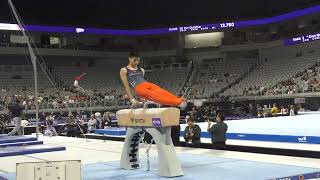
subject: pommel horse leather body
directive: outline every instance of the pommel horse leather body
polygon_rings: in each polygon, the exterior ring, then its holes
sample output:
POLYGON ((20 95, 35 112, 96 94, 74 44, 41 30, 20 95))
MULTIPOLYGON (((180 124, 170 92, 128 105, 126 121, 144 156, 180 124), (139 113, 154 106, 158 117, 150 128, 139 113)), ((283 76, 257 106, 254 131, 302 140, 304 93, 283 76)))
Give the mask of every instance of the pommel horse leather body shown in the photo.
POLYGON ((158 157, 159 161, 158 166, 158 176, 171 177, 182 176, 183 173, 180 162, 177 157, 172 141, 171 136, 171 126, 179 125, 180 114, 180 110, 176 108, 139 108, 137 109, 127 109, 119 110, 116 114, 119 126, 123 126, 127 127, 127 131, 122 153, 121 157, 120 166, 123 169, 134 169, 139 168, 139 144, 144 133, 144 132, 148 132, 153 138, 157 148, 158 152, 158 157))
POLYGON ((120 110, 116 112, 118 124, 120 126, 132 127, 130 126, 141 127, 168 127, 175 126, 179 125, 180 114, 180 110, 176 108, 140 108, 136 109, 126 109, 120 110))

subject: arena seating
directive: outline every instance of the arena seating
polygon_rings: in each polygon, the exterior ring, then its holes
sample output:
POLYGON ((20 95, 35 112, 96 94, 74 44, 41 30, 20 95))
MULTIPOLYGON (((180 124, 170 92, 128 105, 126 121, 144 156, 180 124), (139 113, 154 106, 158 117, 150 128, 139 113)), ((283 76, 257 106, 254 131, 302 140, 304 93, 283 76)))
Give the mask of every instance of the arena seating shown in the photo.
MULTIPOLYGON (((303 57, 287 58, 280 58, 268 59, 268 61, 263 63, 262 65, 258 67, 244 79, 232 87, 226 90, 222 95, 227 96, 240 96, 244 94, 244 91, 248 91, 249 87, 252 92, 247 95, 259 95, 259 92, 263 92, 266 88, 270 88, 274 86, 278 83, 291 78, 295 76, 297 73, 302 72, 310 67, 316 63, 320 61, 319 57, 315 56, 306 57, 302 56, 303 57)), ((284 86, 279 88, 285 88, 284 86)))
POLYGON ((216 63, 210 64, 206 67, 201 67, 197 77, 196 76, 196 80, 197 84, 193 87, 198 90, 201 97, 209 97, 213 95, 214 94, 216 94, 221 90, 229 85, 242 76, 243 76, 244 73, 248 71, 250 67, 254 64, 256 60, 254 59, 247 59, 244 58, 240 59, 230 59, 230 60, 226 62, 222 61, 216 63))
MULTIPOLYGON (((304 74, 311 68, 314 73, 319 73, 319 67, 314 65, 320 61, 318 52, 313 53, 316 46, 296 47, 277 47, 267 48, 261 51, 259 61, 256 57, 248 58, 238 57, 237 54, 226 58, 220 61, 210 62, 201 62, 195 77, 195 82, 192 88, 198 92, 193 94, 195 98, 203 98, 223 96, 233 96, 270 95, 282 93, 298 93, 308 91, 315 91, 316 89, 306 85, 311 80, 320 78, 304 74), (253 71, 248 69, 254 67, 253 71), (301 51, 301 55, 296 55, 301 51)), ((111 97, 124 98, 125 92, 119 77, 119 69, 125 65, 127 61, 121 60, 98 60, 94 67, 78 67, 64 66, 52 64, 53 72, 62 78, 66 87, 72 87, 74 78, 82 72, 88 73, 80 83, 80 86, 92 94, 99 94, 100 98, 95 98, 95 101, 99 101, 105 97, 111 97)), ((190 69, 186 66, 175 66, 169 63, 174 61, 174 57, 158 57, 147 62, 143 62, 148 68, 146 72, 146 79, 170 91, 175 94, 179 93, 184 85, 190 69), (162 62, 160 58, 164 58, 165 63, 158 66, 150 62, 162 62)), ((33 70, 31 65, 0 65, 0 86, 2 99, 8 95, 13 94, 26 96, 33 95, 33 70)), ((40 68, 38 69, 39 91, 41 97, 55 95, 57 92, 54 87, 48 80, 40 68)), ((63 91, 59 93, 64 97, 64 101, 68 101, 68 97, 77 95, 73 92, 63 91)), ((52 99, 51 103, 59 99, 52 99)))
MULTIPOLYGON (((125 92, 119 77, 119 71, 125 64, 120 61, 118 62, 99 61, 95 67, 69 67, 53 66, 53 72, 55 73, 63 79, 66 88, 73 86, 74 78, 82 72, 86 72, 87 74, 80 83, 80 86, 84 88, 88 93, 92 94, 92 101, 93 105, 106 105, 108 100, 112 100, 119 99, 124 99, 125 92)), ((20 96, 22 101, 26 100, 30 105, 31 108, 35 108, 33 99, 34 89, 33 69, 31 65, 2 65, 0 68, 0 86, 1 104, 3 108, 5 105, 6 97, 11 95, 20 96)), ((170 91, 175 94, 178 94, 186 80, 189 70, 187 66, 171 67, 170 66, 166 68, 155 68, 146 70, 146 79, 170 91)), ((63 106, 62 102, 67 102, 71 104, 84 104, 83 100, 76 99, 70 100, 70 98, 79 95, 68 90, 64 91, 60 88, 59 92, 60 96, 58 96, 56 87, 51 84, 40 68, 38 68, 38 83, 41 108, 53 108, 55 103, 60 102, 59 107, 63 106), (49 101, 47 101, 43 104, 42 98, 49 97, 49 101)))
POLYGON ((165 89, 166 89, 175 94, 177 94, 179 93, 179 89, 183 86, 183 82, 185 82, 185 80, 188 74, 188 68, 184 67, 180 67, 182 68, 170 69, 172 68, 166 69, 162 69, 164 70, 159 69, 155 69, 151 71, 146 73, 146 76, 147 80, 156 84, 165 89))
MULTIPOLYGON (((106 62, 104 63, 100 63, 98 67, 77 68, 71 67, 56 67, 55 72, 62 77, 67 84, 73 84, 74 78, 82 72, 86 72, 87 74, 81 82, 80 86, 86 89, 92 89, 98 92, 107 92, 116 91, 118 95, 125 94, 125 92, 119 77, 120 68, 124 66, 122 63, 112 64, 106 62)), ((176 94, 179 90, 183 84, 188 73, 188 67, 181 67, 176 69, 171 68, 161 69, 152 69, 147 71, 145 76, 147 80, 156 84, 176 94)))

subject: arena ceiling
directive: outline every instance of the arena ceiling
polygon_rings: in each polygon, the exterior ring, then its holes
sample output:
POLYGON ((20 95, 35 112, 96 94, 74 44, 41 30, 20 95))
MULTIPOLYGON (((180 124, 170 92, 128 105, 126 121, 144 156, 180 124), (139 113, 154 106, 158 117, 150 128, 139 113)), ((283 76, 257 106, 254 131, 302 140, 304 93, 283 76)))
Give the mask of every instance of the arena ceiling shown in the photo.
MULTIPOLYGON (((153 0, 135 0, 131 1, 125 0, 34 0, 30 1, 24 0, 12 0, 25 23, 26 24, 49 25, 111 28, 124 29, 136 29, 173 26, 178 25, 191 25, 229 21, 253 19, 273 16, 316 5, 320 5, 320 0, 241 0, 237 1, 233 0, 219 0, 175 1, 161 0, 157 1, 153 0)), ((15 23, 12 14, 9 9, 7 0, 0 0, 0 22, 11 23, 15 23)))

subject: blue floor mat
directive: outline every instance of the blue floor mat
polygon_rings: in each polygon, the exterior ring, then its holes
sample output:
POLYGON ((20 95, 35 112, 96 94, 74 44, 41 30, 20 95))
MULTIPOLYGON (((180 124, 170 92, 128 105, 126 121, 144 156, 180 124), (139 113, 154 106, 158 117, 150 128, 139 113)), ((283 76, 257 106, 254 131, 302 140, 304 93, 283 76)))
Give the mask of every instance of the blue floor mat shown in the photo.
POLYGON ((0 144, 0 148, 10 147, 17 146, 32 145, 36 145, 43 144, 43 141, 27 141, 25 142, 20 142, 8 143, 0 144))
MULTIPOLYGON (((320 169, 297 166, 292 166, 267 163, 226 158, 222 158, 211 156, 186 154, 179 154, 178 156, 181 161, 185 175, 181 177, 176 177, 175 179, 191 180, 194 179, 209 180, 213 179, 226 180, 250 180, 248 179, 260 180, 273 179, 283 177, 318 172, 320 172, 320 169)), ((119 161, 105 162, 101 162, 101 163, 84 165, 84 169, 83 171, 85 180, 104 179, 137 179, 135 178, 144 179, 167 179, 157 176, 157 156, 150 159, 151 166, 150 171, 146 171, 146 159, 141 159, 141 168, 137 170, 126 171, 119 168, 119 161), (94 172, 96 173, 89 173, 94 172)))
POLYGON ((26 146, 12 147, 0 148, 0 157, 14 156, 21 155, 30 154, 47 152, 60 151, 66 150, 66 148, 64 147, 59 147, 43 145, 33 145, 31 146, 26 146))
POLYGON ((37 139, 33 137, 17 136, 0 136, 0 144, 10 143, 21 142, 32 141, 36 141, 37 139))
MULTIPOLYGON (((291 180, 297 179, 298 175, 304 175, 312 173, 319 172, 318 175, 320 178, 320 169, 297 166, 292 166, 276 164, 242 160, 227 158, 223 158, 203 155, 179 154, 178 156, 183 166, 184 176, 172 178, 172 179, 187 180, 210 180, 214 179, 225 180, 266 180, 284 177, 297 176, 295 177, 291 177, 291 180)), ((157 175, 157 164, 158 160, 156 156, 149 159, 151 164, 150 171, 146 171, 146 159, 142 157, 140 164, 142 168, 135 170, 124 170, 119 168, 119 161, 103 162, 82 165, 82 170, 83 180, 108 180, 106 179, 121 180, 135 179, 143 180, 166 179, 157 175)), ((10 173, 8 174, 3 174, 1 175, 9 180, 15 180, 15 173, 10 173)))

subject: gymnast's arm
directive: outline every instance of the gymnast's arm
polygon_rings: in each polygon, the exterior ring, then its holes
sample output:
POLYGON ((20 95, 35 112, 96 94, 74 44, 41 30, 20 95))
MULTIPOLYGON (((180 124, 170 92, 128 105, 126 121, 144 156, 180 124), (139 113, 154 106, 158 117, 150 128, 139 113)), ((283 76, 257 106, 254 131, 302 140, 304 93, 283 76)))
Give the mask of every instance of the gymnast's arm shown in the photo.
POLYGON ((120 73, 120 77, 124 86, 125 89, 130 100, 131 102, 134 98, 133 95, 131 91, 127 77, 127 70, 125 68, 121 68, 120 73))

